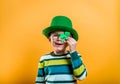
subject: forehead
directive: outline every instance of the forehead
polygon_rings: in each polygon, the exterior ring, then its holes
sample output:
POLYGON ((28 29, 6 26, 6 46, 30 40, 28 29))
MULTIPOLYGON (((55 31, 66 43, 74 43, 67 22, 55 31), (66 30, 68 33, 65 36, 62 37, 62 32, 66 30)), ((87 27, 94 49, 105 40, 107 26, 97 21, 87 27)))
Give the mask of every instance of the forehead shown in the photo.
POLYGON ((56 31, 51 34, 60 34, 65 32, 63 31, 56 31))

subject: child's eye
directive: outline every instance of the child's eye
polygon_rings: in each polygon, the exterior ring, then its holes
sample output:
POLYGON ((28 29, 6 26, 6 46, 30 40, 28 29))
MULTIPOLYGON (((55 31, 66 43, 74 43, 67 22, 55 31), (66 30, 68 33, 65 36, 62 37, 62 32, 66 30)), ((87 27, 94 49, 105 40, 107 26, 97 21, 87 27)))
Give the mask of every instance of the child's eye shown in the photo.
POLYGON ((58 35, 53 35, 56 36, 60 36, 58 35))
POLYGON ((59 36, 60 35, 58 35, 56 34, 52 36, 55 37, 55 38, 59 36))

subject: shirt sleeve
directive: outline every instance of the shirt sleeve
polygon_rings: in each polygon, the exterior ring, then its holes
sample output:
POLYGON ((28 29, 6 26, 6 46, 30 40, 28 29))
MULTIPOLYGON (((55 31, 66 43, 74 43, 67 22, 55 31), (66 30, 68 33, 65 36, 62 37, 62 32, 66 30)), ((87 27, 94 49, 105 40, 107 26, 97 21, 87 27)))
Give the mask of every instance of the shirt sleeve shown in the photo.
POLYGON ((85 65, 83 64, 82 57, 80 56, 81 55, 76 52, 78 51, 73 51, 75 52, 70 53, 72 62, 73 74, 75 77, 76 78, 80 80, 81 80, 85 79, 87 75, 87 71, 85 65))
POLYGON ((35 82, 35 84, 45 84, 45 79, 44 66, 44 62, 42 61, 41 60, 38 64, 38 72, 35 82))

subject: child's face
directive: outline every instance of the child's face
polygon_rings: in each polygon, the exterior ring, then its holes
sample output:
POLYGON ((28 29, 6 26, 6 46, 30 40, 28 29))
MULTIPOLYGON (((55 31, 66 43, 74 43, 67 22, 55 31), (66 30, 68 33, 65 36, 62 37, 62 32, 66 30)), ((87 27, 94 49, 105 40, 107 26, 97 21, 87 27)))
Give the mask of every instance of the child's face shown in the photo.
POLYGON ((53 33, 52 32, 49 38, 51 43, 53 47, 56 52, 64 52, 65 51, 67 46, 67 42, 66 41, 62 43, 60 38, 59 37, 60 34, 65 32, 61 31, 57 31, 53 33))

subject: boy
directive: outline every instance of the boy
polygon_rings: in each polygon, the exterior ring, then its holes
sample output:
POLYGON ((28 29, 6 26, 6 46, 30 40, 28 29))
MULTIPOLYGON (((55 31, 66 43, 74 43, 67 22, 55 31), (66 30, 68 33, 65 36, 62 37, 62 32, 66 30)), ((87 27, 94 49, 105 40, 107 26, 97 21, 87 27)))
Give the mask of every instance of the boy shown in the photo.
POLYGON ((72 27, 72 23, 70 19, 68 17, 64 16, 57 16, 52 19, 52 21, 50 27, 45 28, 42 32, 44 36, 45 35, 48 38, 54 49, 54 51, 44 55, 44 56, 41 57, 39 64, 38 70, 38 74, 36 78, 36 84, 77 84, 77 79, 80 80, 82 80, 86 78, 87 74, 86 68, 82 61, 80 54, 76 51, 76 46, 78 38, 78 33, 72 27), (64 40, 59 36, 61 35, 65 35, 65 31, 66 32, 71 34, 66 38, 64 40), (66 49, 68 45, 69 49, 68 52, 66 49))

